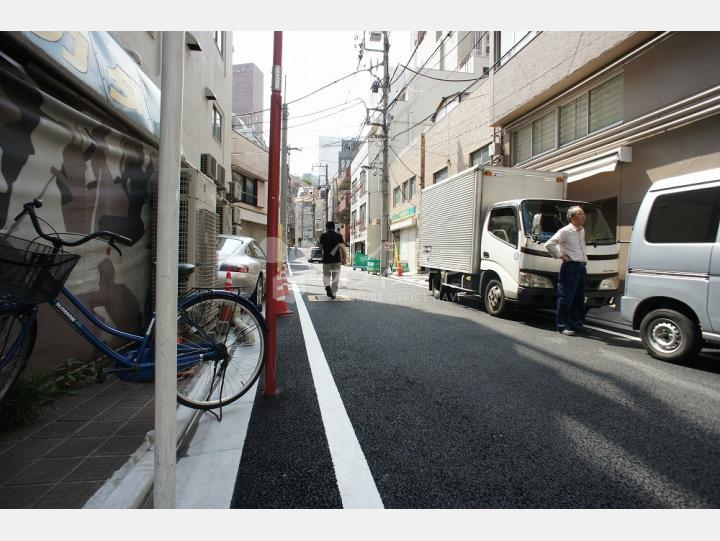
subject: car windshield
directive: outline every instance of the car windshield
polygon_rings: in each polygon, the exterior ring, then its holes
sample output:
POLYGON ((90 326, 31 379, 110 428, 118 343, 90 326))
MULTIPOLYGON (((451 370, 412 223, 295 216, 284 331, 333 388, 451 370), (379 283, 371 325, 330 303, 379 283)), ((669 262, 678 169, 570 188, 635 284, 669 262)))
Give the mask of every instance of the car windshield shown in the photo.
POLYGON ((584 225, 586 244, 595 245, 607 245, 616 243, 615 233, 611 229, 598 206, 590 203, 567 201, 537 200, 525 200, 521 204, 523 224, 526 232, 539 242, 544 242, 548 240, 562 227, 568 224, 567 215, 567 210, 572 206, 578 205, 583 208, 586 215, 586 220, 584 225))
POLYGON ((233 253, 244 244, 244 241, 237 239, 225 237, 219 237, 217 245, 218 258, 223 259, 227 257, 233 253))

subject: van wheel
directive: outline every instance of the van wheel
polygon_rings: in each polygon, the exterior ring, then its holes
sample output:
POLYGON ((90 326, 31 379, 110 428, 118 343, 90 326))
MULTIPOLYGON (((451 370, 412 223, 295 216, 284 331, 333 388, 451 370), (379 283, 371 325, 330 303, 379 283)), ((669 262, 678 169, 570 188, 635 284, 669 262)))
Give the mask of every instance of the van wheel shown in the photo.
POLYGON ((702 339, 698 327, 686 316, 674 310, 666 309, 657 309, 648 313, 643 319, 640 326, 640 336, 644 347, 650 355, 660 360, 677 361, 688 361, 697 356, 702 346, 702 339))
POLYGON ((497 279, 492 279, 487 284, 483 297, 486 311, 490 315, 496 317, 500 317, 506 313, 507 309, 507 302, 502 283, 497 279))

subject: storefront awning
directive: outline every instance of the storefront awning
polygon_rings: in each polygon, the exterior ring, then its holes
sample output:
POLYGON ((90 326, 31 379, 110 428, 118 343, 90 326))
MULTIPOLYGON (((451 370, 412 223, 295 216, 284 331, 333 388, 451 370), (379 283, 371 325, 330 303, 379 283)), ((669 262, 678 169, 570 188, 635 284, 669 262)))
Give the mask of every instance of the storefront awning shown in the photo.
POLYGON ((614 171, 618 162, 628 162, 632 161, 632 151, 631 147, 620 147, 602 156, 597 156, 583 162, 571 164, 559 170, 568 174, 567 182, 570 183, 601 173, 614 171))

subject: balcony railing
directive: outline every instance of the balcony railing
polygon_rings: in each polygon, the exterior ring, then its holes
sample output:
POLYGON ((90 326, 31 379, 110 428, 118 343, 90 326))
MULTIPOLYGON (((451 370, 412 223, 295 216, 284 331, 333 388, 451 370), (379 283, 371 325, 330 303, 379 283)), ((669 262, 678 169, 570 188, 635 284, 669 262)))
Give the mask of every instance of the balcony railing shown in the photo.
POLYGON ((342 194, 338 205, 338 214, 344 214, 350 210, 351 204, 350 192, 346 192, 342 194))

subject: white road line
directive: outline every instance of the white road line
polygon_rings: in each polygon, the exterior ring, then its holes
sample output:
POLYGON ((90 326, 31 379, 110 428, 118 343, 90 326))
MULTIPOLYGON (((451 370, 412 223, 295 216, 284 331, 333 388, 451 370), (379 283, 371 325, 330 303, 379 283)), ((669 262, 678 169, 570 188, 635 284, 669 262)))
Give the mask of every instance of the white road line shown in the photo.
POLYGON ((300 319, 309 361, 337 481, 338 487, 344 508, 369 509, 383 509, 384 506, 371 473, 328 366, 327 361, 299 289, 295 282, 291 282, 300 319))
POLYGON ((616 336, 632 341, 641 342, 640 338, 634 336, 613 331, 604 328, 588 325, 586 323, 585 327, 589 329, 595 330, 600 332, 616 336))

